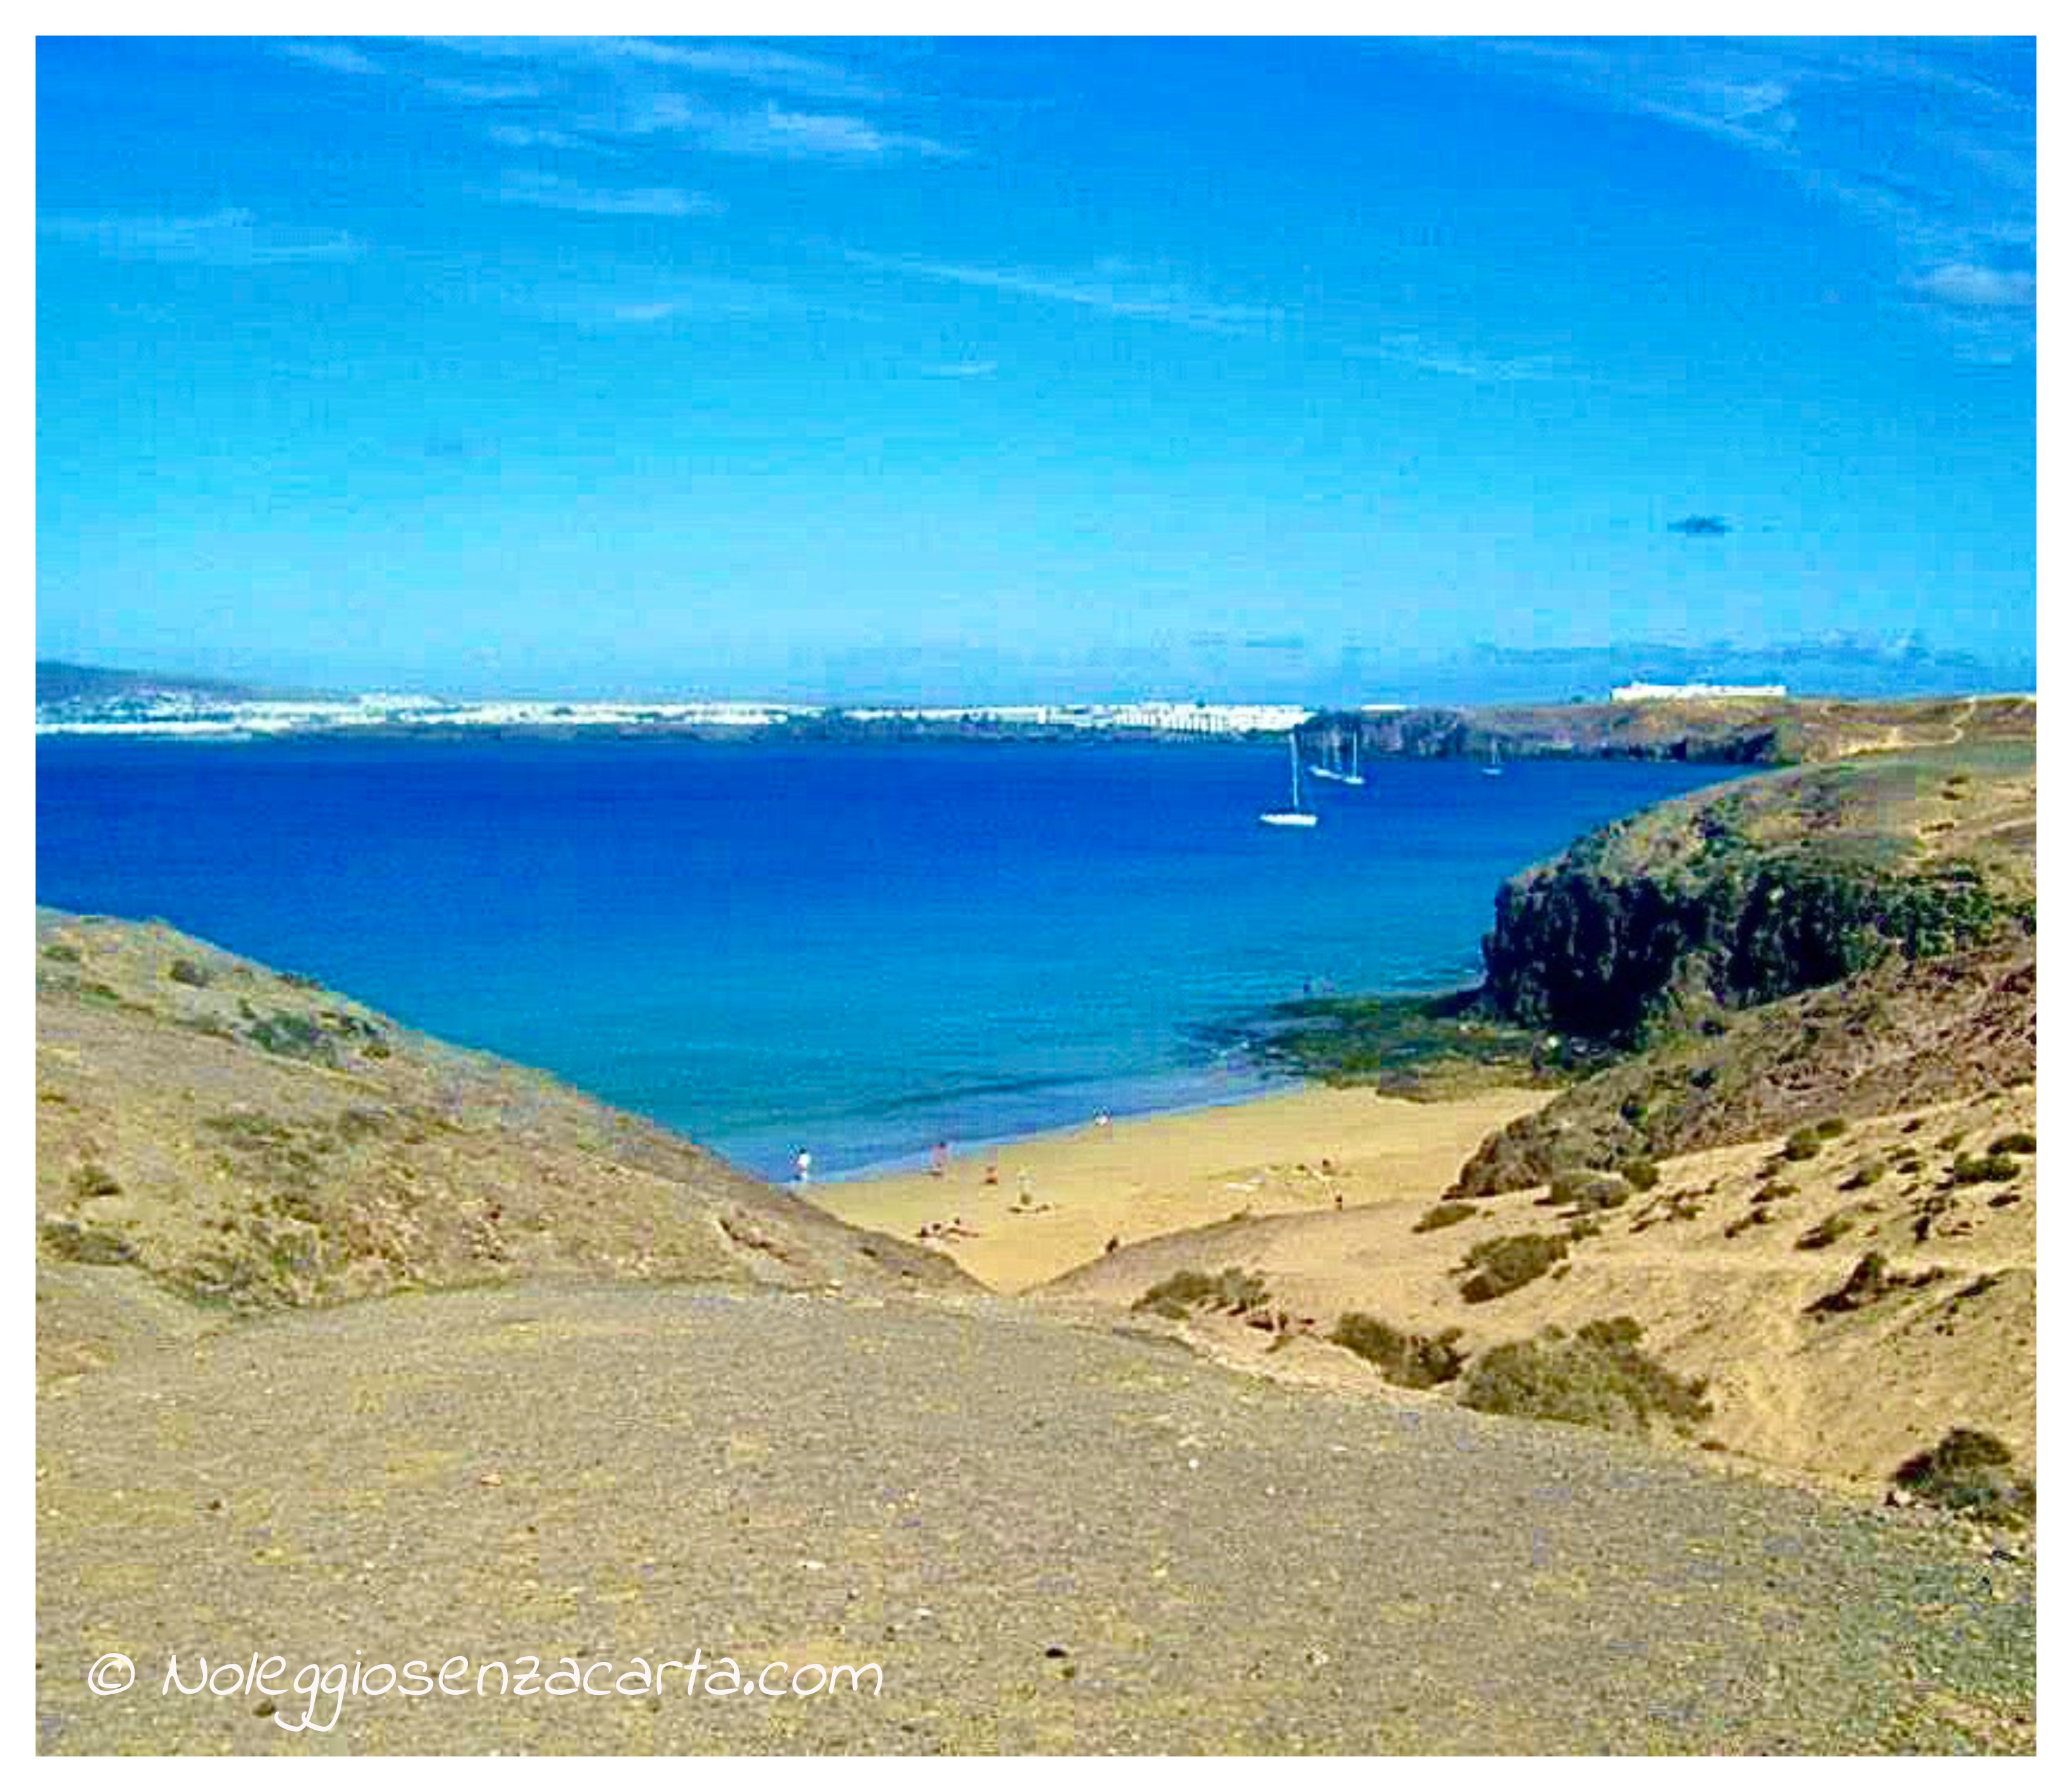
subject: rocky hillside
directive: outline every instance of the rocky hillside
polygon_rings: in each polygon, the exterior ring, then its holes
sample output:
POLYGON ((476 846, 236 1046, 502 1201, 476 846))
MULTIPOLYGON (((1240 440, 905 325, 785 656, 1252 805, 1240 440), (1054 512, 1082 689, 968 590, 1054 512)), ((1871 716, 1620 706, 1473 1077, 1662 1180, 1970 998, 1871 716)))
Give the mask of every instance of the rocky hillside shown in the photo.
POLYGON ((1416 709, 1389 713, 1324 712, 1302 730, 1312 745, 1358 730, 1364 754, 1418 758, 1483 758, 1493 749, 1514 758, 1594 757, 1670 758, 1710 763, 1782 765, 1835 761, 1864 753, 1934 750, 1964 744, 2034 742, 2034 701, 2021 696, 1860 701, 1832 699, 1689 699, 1638 702, 1416 709))
POLYGON ((439 1044, 310 980, 235 957, 163 927, 41 913, 37 922, 37 1202, 39 1349, 46 1371, 89 1367, 134 1338, 180 1332, 220 1317, 388 1293, 551 1276, 888 1291, 969 1286, 948 1261, 917 1246, 860 1231, 737 1170, 680 1137, 584 1097, 543 1075, 439 1044))
POLYGON ((1629 1043, 1662 1030, 1844 980, 1892 956, 1929 959, 2033 927, 2036 776, 2033 744, 1951 748, 1932 754, 1878 755, 1782 771, 1668 802, 1588 835, 1556 860, 1521 873, 1498 892, 1494 929, 1484 943, 1488 1001, 1507 1018, 1557 1032, 1629 1043))
POLYGON ((1781 1132, 1838 1114, 1852 1120, 2033 1083, 2036 1075, 2037 960, 2035 940, 2018 935, 1993 945, 1919 963, 1897 956, 1837 984, 1718 1017, 1591 1076, 1490 1136, 1464 1165, 1451 1193, 1470 1198, 1544 1183, 1566 1170, 1602 1169, 1781 1132))

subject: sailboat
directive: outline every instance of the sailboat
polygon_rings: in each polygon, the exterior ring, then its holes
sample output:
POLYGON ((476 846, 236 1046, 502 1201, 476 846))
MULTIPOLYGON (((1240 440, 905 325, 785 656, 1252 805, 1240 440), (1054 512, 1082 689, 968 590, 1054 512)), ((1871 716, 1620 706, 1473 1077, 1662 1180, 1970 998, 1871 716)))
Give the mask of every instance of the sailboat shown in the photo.
POLYGON ((1482 769, 1484 775, 1489 777, 1503 776, 1503 769, 1500 762, 1498 743, 1493 738, 1490 744, 1490 760, 1482 769))
POLYGON ((1291 730, 1289 738, 1291 789, 1291 806, 1288 810, 1262 812, 1258 819, 1263 824, 1273 826, 1310 828, 1317 825, 1318 816, 1302 808, 1300 779, 1301 771, 1295 734, 1291 730))
POLYGON ((1350 770, 1346 769, 1343 761, 1343 737, 1334 730, 1332 735, 1332 763, 1329 766, 1313 763, 1309 768, 1313 775, 1319 779, 1350 787, 1363 787, 1365 780, 1359 770, 1359 733, 1356 728, 1353 735, 1353 748, 1350 770))

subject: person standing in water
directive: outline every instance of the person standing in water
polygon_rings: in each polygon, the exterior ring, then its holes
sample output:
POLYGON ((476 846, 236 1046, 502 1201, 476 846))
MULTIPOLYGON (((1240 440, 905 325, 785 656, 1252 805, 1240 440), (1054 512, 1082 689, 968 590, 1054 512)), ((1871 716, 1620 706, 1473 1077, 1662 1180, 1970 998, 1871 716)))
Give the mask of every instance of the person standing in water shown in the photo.
POLYGON ((809 1185, 812 1163, 812 1156, 809 1149, 802 1149, 797 1153, 795 1161, 796 1185, 802 1189, 809 1185))

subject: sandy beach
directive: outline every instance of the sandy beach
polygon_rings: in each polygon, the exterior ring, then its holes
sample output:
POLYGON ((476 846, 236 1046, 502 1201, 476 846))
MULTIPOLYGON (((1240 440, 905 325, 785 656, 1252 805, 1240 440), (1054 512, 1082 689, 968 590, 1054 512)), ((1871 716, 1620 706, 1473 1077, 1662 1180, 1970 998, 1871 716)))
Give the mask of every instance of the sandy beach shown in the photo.
POLYGON ((978 1280, 1001 1293, 1020 1293, 1101 1254, 1112 1238, 1124 1244, 1231 1217, 1322 1211, 1410 1195, 1437 1198, 1486 1134, 1548 1099, 1548 1091, 1503 1088, 1446 1102, 1416 1102, 1379 1095, 1368 1089, 1313 1087, 1231 1105, 1095 1124, 952 1157, 939 1177, 926 1169, 828 1186, 812 1191, 815 1202, 842 1219, 911 1240, 924 1225, 952 1228, 929 1240, 978 1280))

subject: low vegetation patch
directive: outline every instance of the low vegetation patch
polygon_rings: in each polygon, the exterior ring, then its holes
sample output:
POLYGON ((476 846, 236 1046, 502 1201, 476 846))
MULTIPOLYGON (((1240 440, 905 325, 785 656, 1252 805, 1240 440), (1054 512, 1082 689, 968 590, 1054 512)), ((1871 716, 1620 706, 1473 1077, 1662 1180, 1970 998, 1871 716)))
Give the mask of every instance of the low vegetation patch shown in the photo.
POLYGON ((2032 1132, 2017 1131, 2004 1134, 1994 1141, 1988 1148, 1989 1153, 1999 1155, 2033 1155, 2037 1149, 2037 1138, 2032 1132))
POLYGON ((2008 1446, 1989 1433, 1961 1427, 1951 1430, 1933 1449, 1907 1460, 1893 1474, 1894 1484, 1928 1503, 1997 1524, 2033 1523, 2037 1506, 2034 1479, 2019 1474, 2008 1446))
POLYGON ((1887 1173, 1887 1166, 1882 1160, 1874 1158, 1859 1164, 1849 1177, 1838 1185, 1844 1190, 1861 1190, 1873 1186, 1887 1173))
POLYGON ((47 1256, 62 1261, 96 1265, 118 1264, 133 1260, 137 1252, 120 1232, 63 1217, 44 1219, 39 1226, 39 1241, 47 1256))
POLYGON ((1996 1152, 1981 1158, 1959 1153, 1949 1169, 1949 1179, 1954 1186, 1966 1186, 2014 1180, 2021 1173, 2021 1165, 2015 1157, 1996 1152))
POLYGON ((1472 1305, 1506 1296, 1547 1272, 1568 1255, 1568 1241, 1563 1238, 1537 1234, 1523 1234, 1485 1240, 1473 1247, 1458 1268, 1468 1276, 1461 1287, 1462 1297, 1472 1305))
POLYGON ((212 980, 208 972, 193 961, 183 957, 173 960, 167 971, 167 976, 171 981, 189 987, 207 988, 212 980))
POLYGON ((1811 1128, 1802 1128, 1794 1131, 1786 1138, 1782 1149, 1782 1156, 1788 1161, 1803 1161, 1817 1156, 1821 1148, 1822 1141, 1815 1130, 1811 1128))
POLYGON ((1473 1203, 1442 1201, 1424 1212, 1412 1225, 1412 1233, 1425 1233, 1463 1222, 1474 1215, 1476 1210, 1473 1203))
POLYGON ((1634 1186, 1622 1177, 1593 1172, 1567 1172, 1556 1178, 1543 1204, 1569 1207, 1578 1215, 1617 1208, 1629 1201, 1634 1186))
POLYGON ((1688 1432, 1711 1416, 1704 1381, 1679 1378, 1639 1348, 1643 1328, 1629 1316, 1587 1323, 1572 1336, 1552 1327, 1535 1338, 1497 1346, 1477 1358, 1458 1395, 1462 1404, 1479 1411, 1587 1425, 1642 1436, 1660 1422, 1688 1432))
POLYGON ((1794 1241, 1796 1247, 1802 1250, 1821 1249, 1837 1241, 1853 1228, 1854 1217, 1845 1210, 1840 1210, 1828 1215, 1794 1241))
POLYGON ((1168 1318, 1185 1319, 1194 1309, 1206 1309, 1241 1315, 1264 1305, 1268 1297, 1267 1284, 1257 1274, 1231 1266, 1213 1276, 1197 1270, 1178 1271, 1146 1290, 1134 1304, 1134 1310, 1148 1311, 1168 1318))
POLYGON ((1626 1160, 1619 1166, 1620 1173, 1634 1189, 1644 1192, 1652 1190, 1659 1181, 1659 1170, 1655 1162, 1643 1157, 1626 1160))
POLYGON ((1892 1294, 1926 1285, 1941 1279, 1946 1272, 1934 1267, 1911 1275, 1891 1272, 1882 1253, 1873 1251, 1862 1256, 1843 1284, 1808 1305, 1805 1313, 1815 1317, 1849 1313, 1866 1308, 1892 1294))
POLYGON ((1404 1333, 1368 1313, 1352 1312, 1341 1315, 1329 1337, 1329 1341, 1371 1362, 1389 1383, 1406 1387, 1426 1388, 1452 1381, 1458 1376, 1466 1359, 1455 1345, 1462 1332, 1452 1327, 1433 1338, 1404 1333))

